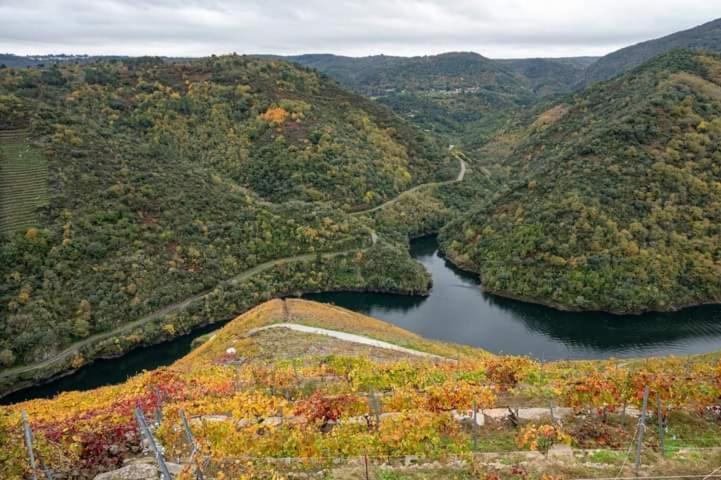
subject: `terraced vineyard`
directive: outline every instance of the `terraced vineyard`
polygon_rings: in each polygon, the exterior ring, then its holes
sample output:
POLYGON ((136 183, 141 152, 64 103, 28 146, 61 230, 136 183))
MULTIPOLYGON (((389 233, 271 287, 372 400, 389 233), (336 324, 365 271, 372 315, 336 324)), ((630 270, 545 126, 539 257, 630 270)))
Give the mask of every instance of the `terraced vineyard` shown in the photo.
POLYGON ((47 203, 47 188, 48 170, 47 161, 39 150, 31 146, 25 130, 1 130, 0 135, 0 234, 7 234, 24 230, 38 224, 38 208, 47 203))
POLYGON ((173 365, 130 378, 126 383, 86 392, 66 392, 53 399, 34 400, 0 408, 0 478, 25 479, 32 475, 23 442, 23 411, 33 431, 35 451, 56 478, 158 478, 157 464, 140 435, 134 414, 151 420, 148 432, 179 479, 344 479, 563 480, 595 478, 701 478, 720 471, 721 457, 721 366, 718 355, 643 360, 541 363, 526 357, 495 356, 474 348, 431 341, 381 321, 337 307, 295 299, 273 300, 254 308, 207 337, 199 347, 173 365), (636 467, 631 451, 641 453, 636 467), (95 477, 98 473, 111 470, 111 476, 95 477))

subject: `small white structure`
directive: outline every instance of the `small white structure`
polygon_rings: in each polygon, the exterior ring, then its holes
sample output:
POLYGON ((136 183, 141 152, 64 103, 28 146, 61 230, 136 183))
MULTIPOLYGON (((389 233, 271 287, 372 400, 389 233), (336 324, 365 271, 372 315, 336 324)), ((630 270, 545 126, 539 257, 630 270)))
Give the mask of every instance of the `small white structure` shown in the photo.
POLYGON ((235 355, 237 352, 235 348, 233 347, 231 347, 226 350, 226 354, 231 355, 235 355))

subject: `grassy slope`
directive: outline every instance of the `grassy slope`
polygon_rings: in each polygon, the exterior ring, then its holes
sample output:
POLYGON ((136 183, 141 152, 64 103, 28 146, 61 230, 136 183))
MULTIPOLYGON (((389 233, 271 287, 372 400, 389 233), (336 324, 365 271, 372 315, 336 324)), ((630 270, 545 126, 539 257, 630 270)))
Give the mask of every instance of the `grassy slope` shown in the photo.
POLYGON ((618 79, 594 87, 545 112, 533 123, 509 133, 506 146, 496 141, 497 151, 507 151, 503 164, 511 173, 508 191, 496 201, 447 227, 442 237, 444 248, 458 263, 480 272, 486 289, 564 308, 633 312, 650 309, 664 310, 679 306, 721 300, 719 230, 721 197, 718 149, 721 133, 717 117, 721 109, 721 59, 682 51, 668 54, 618 79))

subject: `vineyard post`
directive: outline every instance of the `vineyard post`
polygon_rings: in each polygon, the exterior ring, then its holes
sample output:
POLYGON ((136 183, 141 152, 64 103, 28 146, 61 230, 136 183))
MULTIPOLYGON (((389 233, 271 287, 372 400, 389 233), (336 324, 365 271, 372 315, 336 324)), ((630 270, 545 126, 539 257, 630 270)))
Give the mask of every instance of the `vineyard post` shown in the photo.
POLYGON ((186 438, 192 449, 190 458, 192 463, 195 458, 196 468, 196 480, 204 480, 202 469, 200 463, 195 456, 198 450, 197 444, 195 440, 186 417, 184 410, 180 408, 179 413, 183 427, 186 438))
POLYGON ((662 401, 660 395, 657 394, 657 412, 658 418, 659 440, 659 446, 662 458, 665 454, 665 447, 664 443, 665 429, 665 424, 663 414, 663 406, 662 401))
POLYGON ((369 403, 376 420, 376 429, 379 429, 380 425, 380 406, 374 390, 371 390, 369 397, 369 403))
POLYGON ((153 436, 148 427, 143 414, 139 407, 136 407, 135 412, 135 417, 140 429, 141 433, 147 440, 150 447, 154 453, 162 475, 164 480, 172 480, 172 478, 163 457, 162 453, 155 442, 153 436))
POLYGON ((180 408, 179 413, 184 430, 187 442, 190 444, 193 454, 197 447, 196 443, 185 414, 184 410, 180 408))
POLYGON ((478 414, 477 403, 475 399, 473 402, 472 426, 473 450, 473 451, 477 451, 478 429, 477 416, 478 414))
POLYGON ((54 480, 54 478, 52 474, 52 472, 47 466, 43 460, 42 457, 39 457, 39 461, 44 472, 47 480, 54 480))
POLYGON ((364 458, 365 476, 365 480, 370 480, 369 473, 368 457, 367 452, 365 455, 364 453, 364 458))
POLYGON ((552 424, 556 424, 557 422, 554 412, 553 400, 551 399, 549 399, 549 406, 550 416, 552 424))
POLYGON ((646 411, 648 403, 649 391, 649 387, 647 384, 644 389, 641 413, 638 430, 637 451, 636 450, 635 470, 637 475, 640 468, 641 456, 641 451, 643 444, 643 439, 645 428, 646 411))
POLYGON ((162 422, 162 411, 163 399, 160 391, 157 385, 154 389, 156 400, 156 411, 155 409, 156 422, 159 426, 162 422))
POLYGON ((24 434, 25 441, 28 453, 29 460, 32 472, 32 479, 37 480, 36 465, 34 453, 33 449, 32 432, 30 428, 27 413, 23 409, 22 414, 22 422, 24 434))

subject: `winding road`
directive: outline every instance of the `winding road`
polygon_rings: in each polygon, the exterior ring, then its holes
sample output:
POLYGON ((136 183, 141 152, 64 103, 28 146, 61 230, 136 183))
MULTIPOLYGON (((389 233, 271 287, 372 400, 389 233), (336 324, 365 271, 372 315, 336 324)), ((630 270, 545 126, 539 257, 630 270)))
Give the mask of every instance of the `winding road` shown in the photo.
MULTIPOLYGON (((113 337, 144 325, 165 315, 180 311, 186 308, 191 304, 210 295, 214 288, 194 295, 182 301, 166 306, 136 320, 119 326, 112 330, 90 336, 69 346, 56 354, 40 362, 28 365, 20 366, 0 371, 0 379, 21 374, 48 367, 77 353, 81 348, 113 337)), ((268 270, 278 265, 303 261, 313 261, 318 253, 309 253, 269 261, 255 266, 221 283, 236 284, 258 274, 268 270)), ((427 187, 457 183, 463 180, 466 172, 466 164, 461 158, 457 156, 460 163, 460 171, 456 179, 442 182, 433 182, 419 185, 401 193, 393 199, 383 204, 368 210, 353 213, 352 215, 360 215, 370 213, 396 203, 403 196, 427 187)), ((321 254, 322 258, 327 259, 355 252, 357 248, 321 254)), ((375 231, 370 230, 371 245, 376 245, 378 237, 375 231)))
POLYGON ((459 173, 455 179, 446 181, 436 182, 432 182, 418 185, 401 193, 394 198, 380 205, 366 210, 349 213, 353 216, 358 216, 368 214, 385 208, 398 202, 403 197, 428 187, 437 186, 448 185, 461 182, 464 179, 466 171, 466 162, 458 156, 456 156, 460 163, 460 168, 459 173))

